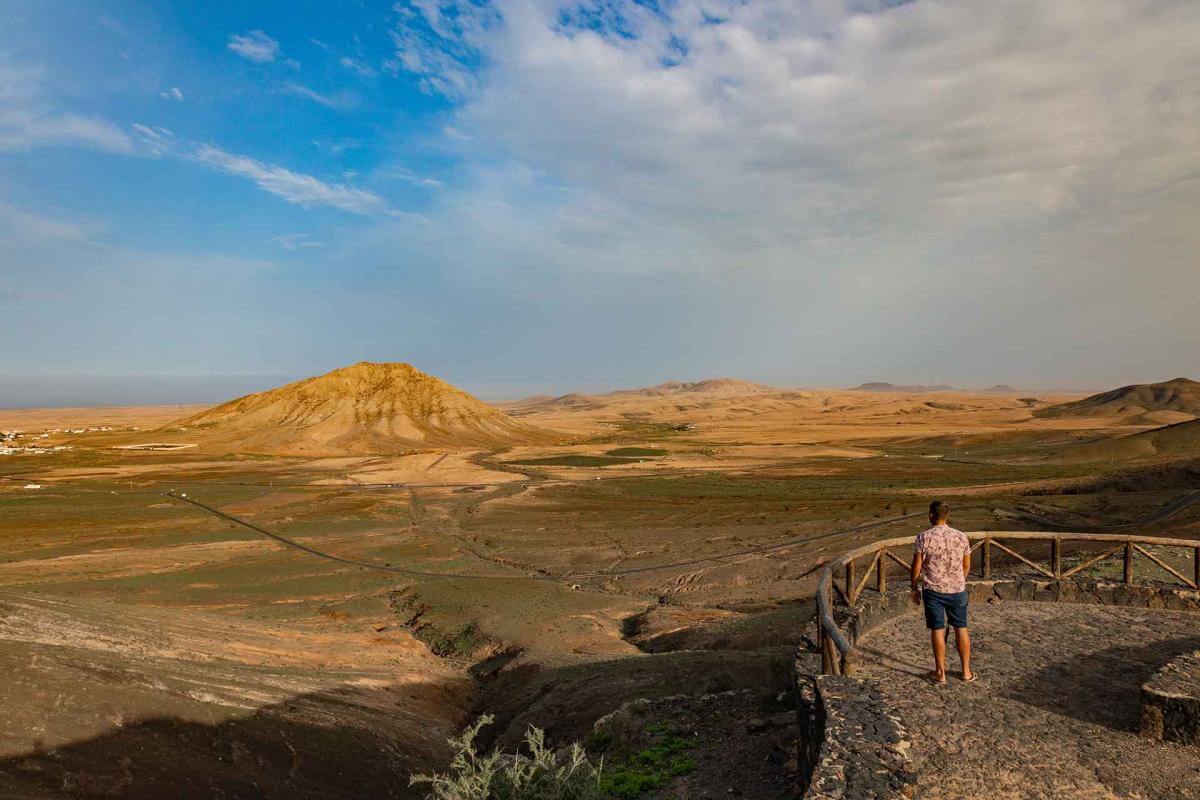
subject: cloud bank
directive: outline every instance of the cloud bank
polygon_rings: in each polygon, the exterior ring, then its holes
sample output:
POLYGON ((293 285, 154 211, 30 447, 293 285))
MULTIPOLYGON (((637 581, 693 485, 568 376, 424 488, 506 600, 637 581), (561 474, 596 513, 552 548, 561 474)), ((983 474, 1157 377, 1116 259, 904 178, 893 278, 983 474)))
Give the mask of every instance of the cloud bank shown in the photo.
MULTIPOLYGON (((850 384, 879 378, 898 382, 1098 387, 1200 372, 1199 272, 1200 249, 1200 6, 1192 0, 912 0, 402 0, 389 10, 347 8, 338 28, 298 13, 286 42, 307 42, 303 67, 262 29, 208 42, 214 75, 189 74, 186 104, 154 96, 172 81, 127 82, 155 105, 134 112, 123 95, 106 107, 86 96, 87 81, 43 90, 44 74, 0 61, 0 148, 14 164, 37 146, 70 146, 137 157, 130 175, 155 160, 180 175, 145 191, 190 187, 194 166, 237 178, 288 204, 218 186, 206 211, 244 215, 247 225, 181 232, 179 250, 204 249, 215 232, 223 252, 287 263, 291 269, 231 270, 206 290, 246 339, 264 341, 259 358, 307 373, 363 358, 412 358, 432 370, 481 382, 632 383, 730 373, 777 383, 850 384)), ((20 217, 24 197, 0 212, 35 265, 37 229, 60 248, 94 249, 95 233, 20 217)), ((204 351, 209 323, 183 336, 197 359, 250 358, 238 349, 204 351)), ((140 190, 105 154, 94 174, 140 190)), ((138 226, 144 198, 112 230, 138 226)), ((196 268, 222 269, 224 255, 195 259, 196 268)), ((28 293, 42 274, 30 266, 27 284, 5 288, 28 293)), ((61 256, 62 269, 94 259, 61 256)), ((229 368, 261 371, 265 366, 234 361, 229 368)))
POLYGON ((439 248, 454 248, 456 263, 540 264, 544 269, 627 276, 672 274, 689 283, 740 284, 723 299, 737 310, 727 336, 739 344, 713 359, 758 370, 795 368, 816 376, 845 375, 845 362, 858 363, 854 374, 929 377, 984 372, 983 361, 1041 375, 1120 374, 1161 339, 1169 342, 1161 363, 1200 365, 1185 350, 1200 344, 1200 329, 1186 308, 1200 290, 1193 254, 1200 241, 1183 219, 1200 205, 1200 56, 1200 9, 1194 3, 1135 0, 844 2, 548 2, 515 0, 487 5, 470 2, 411 3, 393 31, 397 67, 459 104, 452 123, 474 179, 444 193, 436 221, 469 240, 429 242, 431 260, 439 248), (943 312, 970 321, 951 337, 929 317, 943 312), (1062 343, 1056 364, 1038 346, 1049 338, 1062 343), (1158 319, 1155 336, 1129 319, 1158 319), (1152 260, 1156 281, 1146 284, 1146 264, 1152 260))

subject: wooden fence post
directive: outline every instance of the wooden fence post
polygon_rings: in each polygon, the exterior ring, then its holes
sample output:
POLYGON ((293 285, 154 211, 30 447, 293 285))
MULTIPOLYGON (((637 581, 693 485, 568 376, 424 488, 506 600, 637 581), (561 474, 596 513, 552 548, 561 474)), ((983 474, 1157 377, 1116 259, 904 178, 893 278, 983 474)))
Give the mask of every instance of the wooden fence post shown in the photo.
POLYGON ((824 674, 837 675, 841 673, 839 656, 836 650, 836 647, 832 637, 827 634, 823 637, 823 649, 822 661, 824 674))
POLYGON ((991 563, 991 539, 986 537, 982 546, 983 551, 982 564, 982 579, 989 580, 992 574, 991 563))
POLYGON ((829 637, 819 614, 817 622, 817 629, 818 645, 821 651, 822 671, 823 674, 831 674, 832 667, 830 662, 828 645, 829 637))
POLYGON ((1052 570, 1055 580, 1059 578, 1062 572, 1061 565, 1061 538, 1055 537, 1051 542, 1051 554, 1052 570))
MULTIPOLYGON (((881 595, 887 592, 887 578, 886 573, 888 560, 882 552, 880 554, 876 567, 876 590, 881 595)), ((1200 547, 1198 550, 1198 564, 1200 564, 1200 547)))
POLYGON ((1200 545, 1194 549, 1194 572, 1193 581, 1200 589, 1200 545))
POLYGON ((1125 542, 1123 573, 1123 579, 1125 584, 1131 584, 1133 581, 1133 568, 1134 546, 1132 540, 1125 542))
POLYGON ((845 565, 845 574, 846 596, 848 604, 853 605, 856 601, 856 596, 854 595, 855 585, 855 579, 854 559, 849 559, 845 565))

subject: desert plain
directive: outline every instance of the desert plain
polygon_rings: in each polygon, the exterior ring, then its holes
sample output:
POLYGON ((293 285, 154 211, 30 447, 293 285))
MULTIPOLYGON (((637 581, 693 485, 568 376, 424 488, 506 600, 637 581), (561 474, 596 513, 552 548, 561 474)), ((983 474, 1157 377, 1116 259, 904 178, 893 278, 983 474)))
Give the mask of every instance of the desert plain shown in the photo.
MULTIPOLYGON (((513 748, 531 723, 559 743, 586 739, 595 721, 631 699, 744 690, 761 699, 763 714, 788 708, 791 657, 812 614, 815 575, 826 559, 852 546, 920 531, 930 499, 948 500, 962 530, 1118 530, 1200 539, 1200 452, 1193 423, 1200 411, 1191 381, 1135 387, 1106 401, 1080 394, 883 387, 864 389, 782 389, 727 379, 588 395, 537 397, 484 408, 402 372, 403 394, 363 411, 379 382, 346 369, 315 403, 317 418, 293 424, 312 386, 213 410, 197 407, 0 410, 0 430, 52 431, 39 447, 0 457, 0 689, 0 785, 3 797, 418 797, 407 776, 446 767, 447 739, 482 712, 495 715, 485 741, 513 748)), ((788 743, 778 737, 747 756, 788 775, 788 743)))

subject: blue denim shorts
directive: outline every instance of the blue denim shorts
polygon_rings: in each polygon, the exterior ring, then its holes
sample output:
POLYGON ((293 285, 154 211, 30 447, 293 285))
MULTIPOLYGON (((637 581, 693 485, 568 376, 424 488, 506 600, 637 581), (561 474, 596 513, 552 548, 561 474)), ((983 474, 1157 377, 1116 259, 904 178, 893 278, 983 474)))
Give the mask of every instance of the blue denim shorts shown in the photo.
POLYGON ((968 593, 964 591, 951 594, 938 592, 925 588, 922 592, 923 605, 926 624, 930 630, 940 630, 946 628, 948 622, 951 627, 964 629, 968 627, 968 593))

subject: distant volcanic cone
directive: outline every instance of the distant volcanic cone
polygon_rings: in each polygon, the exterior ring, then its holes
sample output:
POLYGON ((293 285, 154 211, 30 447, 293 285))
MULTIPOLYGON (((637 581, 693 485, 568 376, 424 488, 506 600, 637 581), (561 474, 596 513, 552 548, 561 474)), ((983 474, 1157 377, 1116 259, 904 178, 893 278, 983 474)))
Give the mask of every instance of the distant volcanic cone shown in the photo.
POLYGON ((457 388, 404 363, 359 363, 322 375, 232 400, 174 424, 205 431, 207 439, 236 451, 294 455, 388 454, 416 448, 486 448, 552 440, 556 434, 513 418, 457 388))

